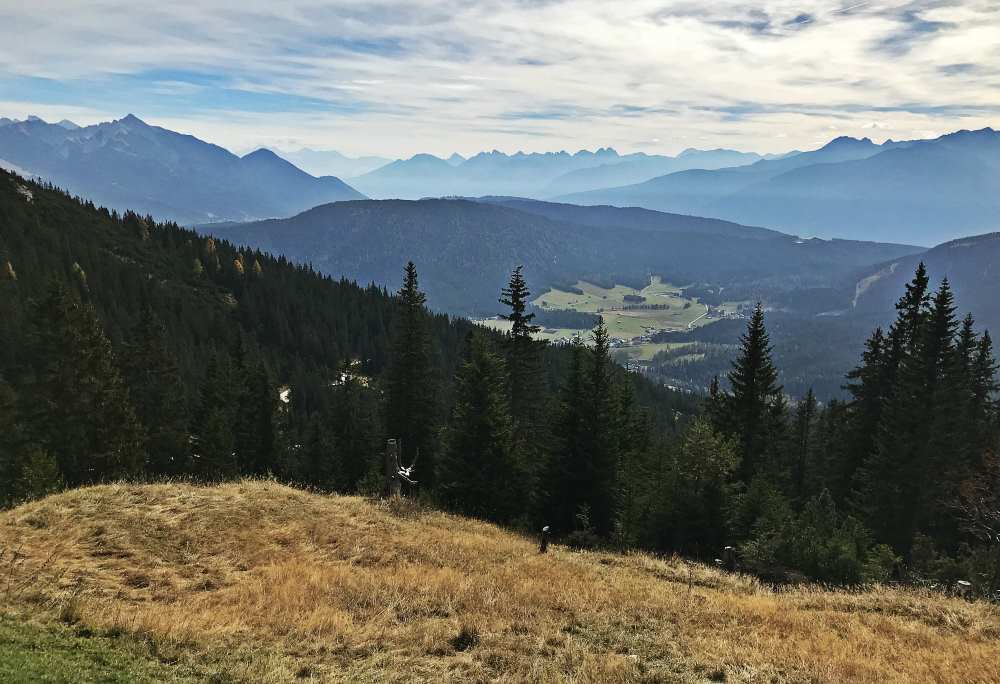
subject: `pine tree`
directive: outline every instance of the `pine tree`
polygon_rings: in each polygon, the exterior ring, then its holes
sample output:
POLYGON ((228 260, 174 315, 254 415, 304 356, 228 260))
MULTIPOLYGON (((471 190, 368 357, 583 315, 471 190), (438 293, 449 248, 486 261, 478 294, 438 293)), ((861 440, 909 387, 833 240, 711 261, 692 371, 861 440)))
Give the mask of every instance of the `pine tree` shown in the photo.
POLYGON ((137 416, 144 427, 146 438, 145 449, 149 456, 148 471, 154 475, 174 475, 189 471, 188 425, 190 420, 184 388, 177 359, 168 347, 166 328, 151 306, 147 305, 139 321, 132 332, 125 356, 127 380, 137 416))
POLYGON ((879 326, 866 342, 861 364, 846 375, 849 382, 844 386, 853 397, 849 406, 850 421, 846 437, 848 446, 846 458, 834 467, 829 484, 830 490, 838 501, 844 501, 855 483, 858 471, 874 451, 884 408, 894 390, 895 370, 890 355, 889 342, 879 326))
POLYGON ((525 477, 527 491, 534 495, 536 491, 536 482, 541 477, 542 457, 541 449, 548 439, 544 417, 546 399, 542 363, 543 343, 533 339, 533 335, 539 331, 540 327, 531 323, 535 317, 535 313, 526 313, 530 295, 527 284, 522 274, 522 267, 518 266, 511 274, 507 287, 502 290, 499 302, 509 307, 511 312, 500 315, 511 323, 511 328, 504 338, 504 349, 508 376, 509 402, 513 422, 512 449, 520 462, 519 467, 525 477))
POLYGON ((278 465, 275 423, 277 408, 277 391, 262 361, 253 362, 244 358, 236 371, 240 378, 234 430, 234 446, 240 474, 264 475, 276 473, 278 465))
POLYGON ((217 480, 235 477, 239 471, 236 453, 235 434, 238 404, 240 393, 228 356, 217 354, 211 357, 202 382, 198 406, 193 417, 192 469, 195 474, 206 480, 217 480))
POLYGON ((585 365, 588 350, 578 341, 574 341, 570 347, 570 363, 566 370, 557 408, 553 416, 552 439, 553 443, 544 476, 539 484, 539 495, 543 503, 539 512, 540 522, 551 526, 557 535, 565 535, 573 530, 577 514, 581 506, 585 504, 585 490, 589 469, 589 454, 587 450, 587 414, 585 400, 589 391, 585 365))
POLYGON ((998 406, 993 400, 1000 387, 996 380, 998 365, 993 353, 993 346, 989 332, 985 331, 980 338, 977 346, 971 371, 971 377, 973 396, 973 403, 977 426, 976 437, 978 442, 981 447, 986 445, 989 439, 991 429, 996 429, 997 410, 998 406))
POLYGON ((20 427, 16 411, 17 399, 13 388, 0 376, 0 507, 10 504, 16 499, 18 494, 15 484, 20 474, 20 460, 18 456, 20 427))
POLYGON ((859 494, 854 501, 877 538, 887 541, 899 553, 908 554, 915 535, 934 526, 944 530, 950 524, 941 513, 942 499, 955 475, 949 472, 960 459, 955 450, 965 439, 957 434, 961 401, 961 366, 955 344, 958 328, 953 297, 947 279, 933 296, 928 294, 926 273, 922 263, 897 306, 897 319, 890 330, 894 368, 891 396, 885 401, 874 448, 859 475, 859 494))
MULTIPOLYGON (((337 440, 341 453, 340 477, 344 487, 349 491, 356 491, 373 467, 381 467, 384 444, 381 426, 382 422, 380 412, 381 401, 378 395, 352 377, 348 377, 344 383, 337 389, 334 410, 337 440)), ((418 469, 422 472, 421 462, 417 462, 418 469)), ((424 475, 417 475, 419 480, 424 475)))
POLYGON ((530 322, 535 318, 535 313, 526 313, 527 306, 530 296, 527 284, 522 274, 523 266, 517 266, 512 272, 507 287, 503 288, 499 302, 511 308, 511 312, 500 317, 511 322, 510 338, 521 343, 531 340, 531 335, 540 331, 540 326, 534 325, 530 322))
POLYGON ((504 360, 490 348, 483 334, 475 332, 470 335, 466 356, 456 379, 456 401, 446 433, 446 444, 436 477, 439 495, 446 505, 465 514, 507 523, 525 514, 527 482, 513 450, 513 425, 507 397, 507 371, 504 360))
POLYGON ((795 414, 794 425, 795 432, 794 447, 793 494, 797 500, 802 501, 806 498, 806 484, 812 436, 817 412, 817 402, 811 387, 805 398, 797 405, 795 414))
POLYGON ((519 434, 515 438, 523 447, 532 442, 532 434, 538 427, 538 410, 542 399, 541 366, 541 343, 535 341, 532 336, 542 328, 530 322, 535 318, 535 313, 526 313, 530 293, 522 273, 522 267, 518 266, 512 273, 508 285, 503 290, 499 302, 511 308, 509 314, 501 314, 502 318, 511 322, 511 328, 505 338, 507 368, 509 376, 510 403, 519 434))
POLYGON ((781 386, 777 384, 778 372, 772 360, 772 349, 764 322, 764 313, 762 305, 758 303, 755 308, 741 341, 740 353, 728 377, 732 393, 725 399, 725 431, 735 436, 739 445, 741 461, 740 470, 741 479, 748 482, 764 466, 767 455, 780 441, 785 409, 781 386))
POLYGON ((707 417, 700 417, 692 422, 685 431, 674 458, 670 496, 671 518, 668 526, 672 529, 671 550, 693 553, 700 549, 719 549, 726 538, 725 514, 731 490, 729 481, 738 468, 738 449, 734 441, 717 432, 707 417))
POLYGON ((120 372, 110 344, 93 310, 70 295, 63 286, 56 284, 35 308, 33 338, 35 367, 32 381, 21 399, 20 405, 28 427, 28 439, 56 459, 62 477, 69 486, 137 475, 142 472, 147 457, 143 449, 144 436, 131 404, 128 389, 120 372))
POLYGON ((432 488, 435 469, 435 433, 437 418, 430 338, 427 325, 428 316, 425 306, 426 296, 419 288, 416 267, 410 261, 405 268, 404 283, 397 293, 398 311, 391 346, 392 350, 387 377, 387 427, 389 434, 402 441, 402 461, 412 463, 419 453, 419 480, 424 488, 432 488))
POLYGON ((607 536, 613 531, 615 517, 615 495, 618 485, 616 480, 618 435, 614 431, 616 416, 609 333, 603 319, 592 331, 593 346, 590 350, 590 368, 587 382, 586 411, 586 457, 585 463, 589 476, 586 483, 584 500, 589 507, 591 525, 600 536, 607 536))

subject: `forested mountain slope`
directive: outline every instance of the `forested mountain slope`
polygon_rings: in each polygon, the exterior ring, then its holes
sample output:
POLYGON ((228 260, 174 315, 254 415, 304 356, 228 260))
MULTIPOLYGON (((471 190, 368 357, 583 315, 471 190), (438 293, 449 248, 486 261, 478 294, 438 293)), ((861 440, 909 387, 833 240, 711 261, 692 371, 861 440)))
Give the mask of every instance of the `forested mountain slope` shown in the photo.
MULTIPOLYGON (((435 455, 452 408, 456 372, 473 348, 493 365, 491 388, 503 392, 500 335, 481 330, 471 342, 472 324, 427 312, 413 272, 410 305, 375 286, 364 288, 345 280, 336 281, 284 260, 130 213, 121 216, 5 172, 0 175, 0 444, 0 502, 60 486, 132 476, 191 475, 208 479, 267 473, 330 490, 355 491, 379 472, 387 435, 422 445, 421 480, 432 482, 435 455), (412 422, 418 423, 423 442, 412 438, 412 422)), ((610 382, 643 409, 629 416, 656 430, 673 425, 675 408, 690 415, 694 403, 612 367, 604 352, 599 361, 610 382)), ((576 351, 531 346, 537 421, 555 422, 559 404, 553 399, 573 372, 576 351)), ((504 279, 493 284, 496 299, 504 279)))
POLYGON ((854 291, 854 309, 860 314, 885 311, 919 262, 924 262, 930 274, 937 279, 947 278, 950 282, 959 311, 974 311, 981 325, 993 331, 1000 329, 1000 232, 962 238, 939 245, 923 253, 896 259, 869 270, 859 278, 854 291))
POLYGON ((539 292, 552 285, 571 285, 582 279, 605 283, 645 284, 651 274, 681 285, 708 283, 728 287, 744 298, 785 290, 831 285, 850 279, 857 269, 917 251, 908 246, 835 240, 805 240, 772 231, 694 217, 602 207, 579 207, 505 198, 487 198, 483 201, 447 200, 343 202, 317 207, 289 219, 221 226, 202 226, 204 231, 308 263, 325 273, 384 284, 392 281, 399 262, 411 254, 427 277, 428 292, 438 307, 454 312, 493 315, 496 311, 493 285, 515 266, 521 264, 539 292))

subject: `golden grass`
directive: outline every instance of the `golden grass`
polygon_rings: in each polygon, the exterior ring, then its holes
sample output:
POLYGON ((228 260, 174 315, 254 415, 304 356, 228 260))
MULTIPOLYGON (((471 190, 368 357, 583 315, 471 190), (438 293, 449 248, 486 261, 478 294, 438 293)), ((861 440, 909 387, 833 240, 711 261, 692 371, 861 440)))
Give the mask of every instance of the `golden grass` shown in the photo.
POLYGON ((747 577, 726 575, 702 566, 638 554, 577 553, 558 547, 541 557, 533 541, 482 523, 435 512, 377 504, 359 498, 321 496, 260 480, 213 487, 176 484, 101 486, 67 492, 0 514, 0 611, 46 620, 66 613, 93 629, 123 629, 155 644, 158 653, 192 653, 239 681, 288 681, 297 677, 325 681, 671 682, 676 681, 803 682, 1000 682, 1000 612, 993 606, 882 586, 858 594, 810 588, 774 593, 747 577))

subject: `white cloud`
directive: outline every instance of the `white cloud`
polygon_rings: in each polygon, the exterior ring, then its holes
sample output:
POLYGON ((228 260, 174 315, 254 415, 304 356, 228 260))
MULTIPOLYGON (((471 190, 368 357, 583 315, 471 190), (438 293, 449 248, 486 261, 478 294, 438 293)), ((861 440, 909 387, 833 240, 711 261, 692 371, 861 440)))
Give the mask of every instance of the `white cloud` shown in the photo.
MULTIPOLYGON (((180 0, 176 2, 39 0, 0 9, 0 77, 44 77, 71 84, 78 79, 110 79, 108 102, 124 102, 124 111, 242 150, 280 140, 312 147, 401 156, 421 151, 470 153, 485 148, 545 150, 609 145, 633 149, 680 150, 688 139, 761 151, 807 146, 836 134, 870 134, 898 138, 915 137, 926 131, 995 125, 1000 111, 1000 6, 991 0, 847 2, 763 0, 751 8, 741 1, 568 0, 544 2, 512 0, 320 0, 264 1, 180 0), (223 86, 274 99, 275 106, 247 108, 211 99, 212 90, 223 86), (185 112, 169 105, 170 96, 188 96, 195 105, 185 112), (161 73, 149 83, 121 79, 122 74, 161 73), (213 78, 188 83, 184 73, 213 78)), ((1 114, 67 116, 74 110, 18 90, 15 97, 25 109, 8 108, 1 114)), ((97 96, 85 105, 97 116, 107 109, 97 96)))

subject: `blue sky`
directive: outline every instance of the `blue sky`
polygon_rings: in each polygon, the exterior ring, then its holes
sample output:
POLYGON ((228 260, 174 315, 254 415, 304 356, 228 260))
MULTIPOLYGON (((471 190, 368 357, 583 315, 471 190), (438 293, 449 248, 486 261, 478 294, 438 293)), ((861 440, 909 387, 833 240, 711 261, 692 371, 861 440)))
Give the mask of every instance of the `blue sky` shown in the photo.
POLYGON ((675 152, 688 147, 731 147, 762 152, 814 147, 838 135, 903 138, 928 137, 959 128, 1000 127, 1000 4, 994 0, 796 2, 543 0, 310 0, 222 2, 214 0, 159 2, 105 0, 0 1, 0 116, 68 118, 84 124, 121 117, 126 113, 242 151, 265 145, 288 149, 306 147, 399 157, 421 152, 466 154, 485 149, 540 151, 614 146, 621 151, 675 152))

